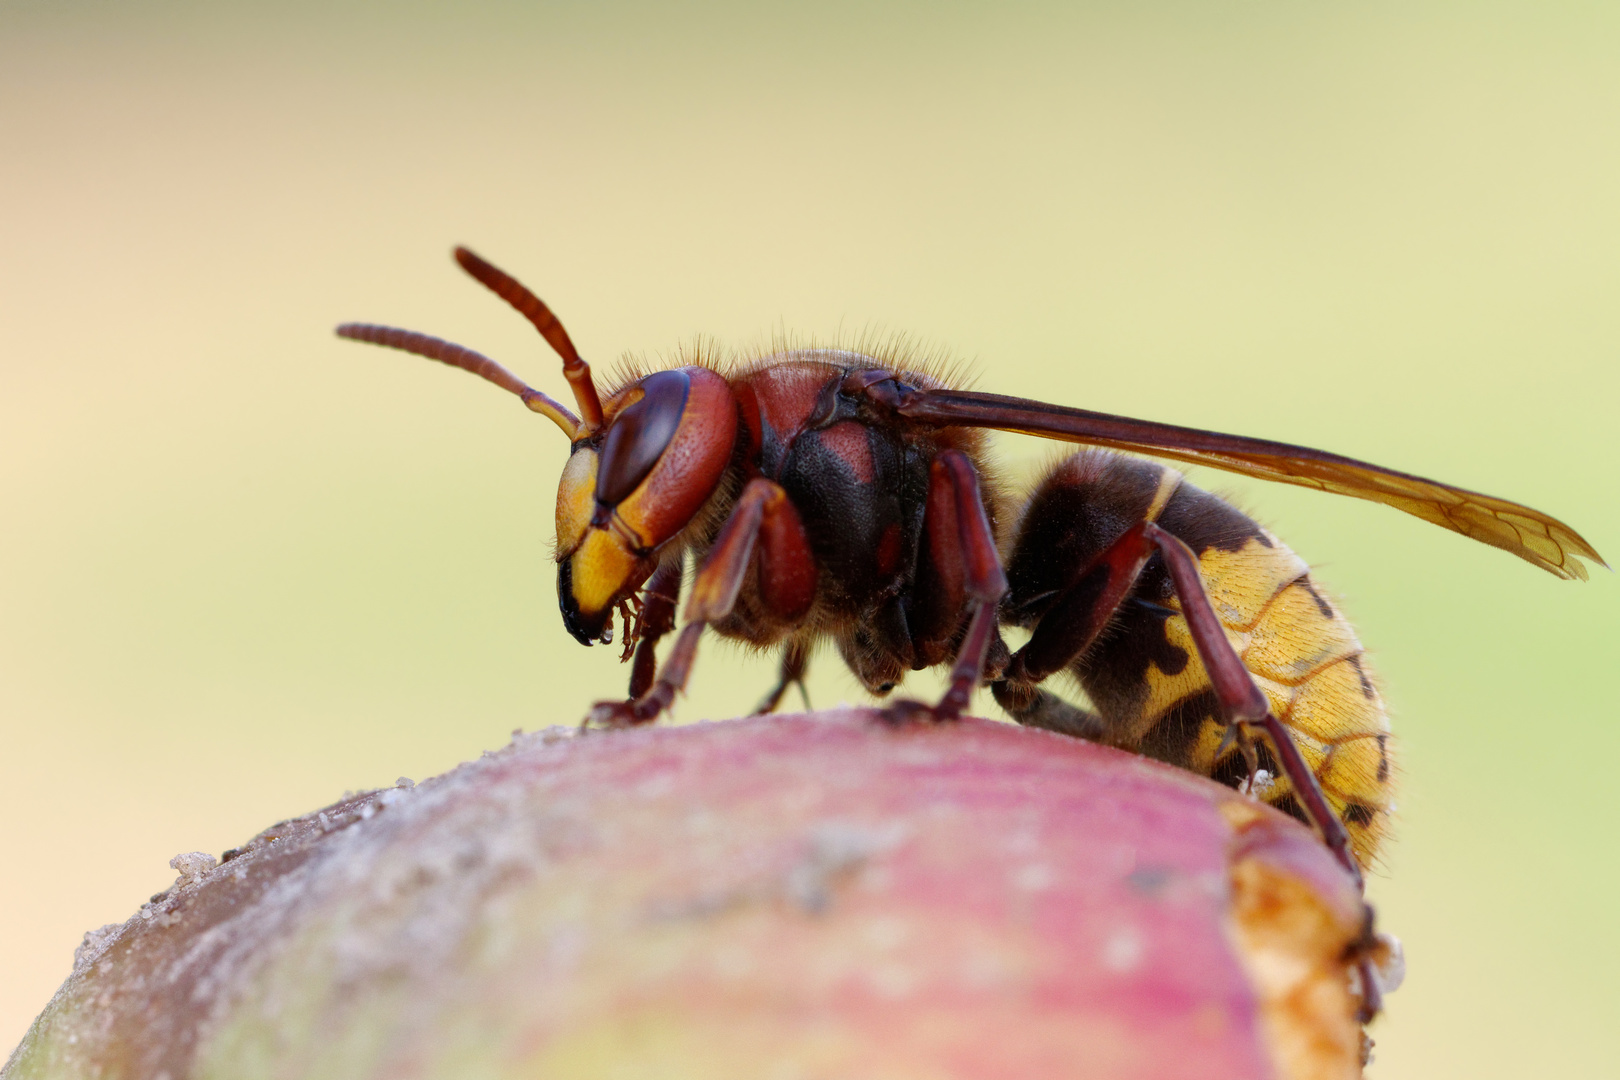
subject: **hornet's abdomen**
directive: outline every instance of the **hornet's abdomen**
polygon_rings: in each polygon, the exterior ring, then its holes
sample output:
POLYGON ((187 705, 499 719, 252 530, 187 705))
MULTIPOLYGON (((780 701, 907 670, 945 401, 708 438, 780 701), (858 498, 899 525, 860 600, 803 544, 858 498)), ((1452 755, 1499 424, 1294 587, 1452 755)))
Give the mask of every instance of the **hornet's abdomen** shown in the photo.
MULTIPOLYGON (((1393 798, 1388 718, 1353 629, 1314 582, 1304 561, 1245 514, 1155 463, 1094 451, 1074 455, 1057 466, 1037 488, 1016 539, 1008 570, 1012 590, 1005 610, 1038 617, 1042 596, 1061 592, 1093 558, 1134 522, 1147 517, 1186 543, 1197 554, 1199 572, 1224 631, 1299 748, 1352 838, 1358 862, 1367 865, 1384 837, 1393 798)), ((1217 760, 1225 725, 1162 560, 1154 557, 1100 639, 1070 666, 1097 710, 1097 738, 1238 786, 1248 770, 1234 745, 1217 760)), ((1262 745, 1260 798, 1304 820, 1305 816, 1276 763, 1262 745)))

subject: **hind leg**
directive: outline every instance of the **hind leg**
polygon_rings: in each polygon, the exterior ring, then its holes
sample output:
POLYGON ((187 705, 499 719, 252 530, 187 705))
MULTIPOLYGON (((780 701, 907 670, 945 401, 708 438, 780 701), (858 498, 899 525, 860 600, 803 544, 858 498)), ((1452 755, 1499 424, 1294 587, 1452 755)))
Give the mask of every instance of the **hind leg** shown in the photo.
POLYGON ((997 703, 1021 725, 1038 728, 1106 744, 1107 726, 1100 714, 1077 706, 1043 688, 1028 682, 1014 682, 1003 678, 992 682, 991 689, 997 703))
MULTIPOLYGON (((1013 655, 1001 678, 1010 685, 997 694, 1019 705, 1036 685, 1074 661, 1097 639, 1134 587, 1149 559, 1157 552, 1164 559, 1196 647, 1218 701, 1222 718, 1235 728, 1241 746, 1249 725, 1266 735, 1307 816, 1346 870, 1361 884, 1361 870, 1351 851, 1348 833, 1327 802, 1317 780, 1221 628, 1199 574, 1196 555, 1183 542, 1149 520, 1131 526, 1091 562, 1074 583, 1043 615, 1027 644, 1013 655)), ((1051 726, 1040 712, 1025 705, 1026 715, 1039 726, 1051 726)))
MULTIPOLYGON (((1164 559, 1192 636, 1219 703, 1220 712, 1242 745, 1249 725, 1265 735, 1306 814, 1338 861, 1360 888, 1364 882, 1343 823, 1331 809, 1316 778, 1220 626, 1198 571, 1197 557, 1187 545, 1151 521, 1139 521, 1097 556, 1063 596, 1043 615, 1028 643, 1011 657, 995 693, 1019 721, 1085 735, 1085 726, 1098 719, 1041 692, 1036 684, 1069 664, 1094 642, 1135 585, 1149 559, 1156 551, 1164 559)), ((1355 959, 1362 988, 1362 1021, 1370 1020, 1381 1008, 1381 990, 1372 957, 1374 943, 1372 908, 1367 908, 1368 944, 1355 959)))

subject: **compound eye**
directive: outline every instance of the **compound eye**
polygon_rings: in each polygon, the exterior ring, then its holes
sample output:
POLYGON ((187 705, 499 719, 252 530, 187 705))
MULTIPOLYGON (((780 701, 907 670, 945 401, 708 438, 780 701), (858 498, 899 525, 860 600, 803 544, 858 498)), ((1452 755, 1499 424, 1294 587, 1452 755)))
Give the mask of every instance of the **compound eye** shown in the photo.
POLYGON ((690 377, 683 371, 665 371, 650 375, 637 384, 642 396, 614 416, 608 429, 596 478, 595 497, 600 506, 612 508, 623 501, 641 484, 667 448, 682 420, 690 389, 690 377))

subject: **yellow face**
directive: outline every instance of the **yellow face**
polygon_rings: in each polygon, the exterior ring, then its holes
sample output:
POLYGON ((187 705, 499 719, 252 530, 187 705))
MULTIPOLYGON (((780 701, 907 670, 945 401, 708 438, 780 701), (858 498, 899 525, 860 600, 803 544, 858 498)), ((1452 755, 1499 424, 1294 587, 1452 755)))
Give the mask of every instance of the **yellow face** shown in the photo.
POLYGON ((626 530, 612 527, 619 516, 617 507, 604 525, 593 525, 593 518, 600 520, 596 492, 600 455, 594 447, 583 444, 569 459, 559 484, 556 513, 559 571, 559 591, 566 624, 575 637, 588 642, 601 637, 613 606, 643 582, 654 564, 646 553, 637 554, 636 543, 625 535, 626 530))
POLYGON ((587 645, 603 637, 615 606, 634 594, 656 567, 664 548, 678 537, 714 493, 731 459, 736 435, 736 405, 723 378, 706 368, 686 368, 654 373, 626 388, 603 405, 607 420, 601 431, 575 449, 561 477, 556 511, 559 602, 567 630, 587 645))

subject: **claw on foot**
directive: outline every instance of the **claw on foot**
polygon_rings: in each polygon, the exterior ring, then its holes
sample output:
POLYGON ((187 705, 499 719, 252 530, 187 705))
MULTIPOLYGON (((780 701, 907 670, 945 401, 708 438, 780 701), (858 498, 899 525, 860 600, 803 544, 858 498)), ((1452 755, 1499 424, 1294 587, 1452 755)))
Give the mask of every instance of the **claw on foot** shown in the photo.
POLYGON ((614 730, 635 726, 645 722, 637 713, 635 701, 614 700, 596 702, 581 722, 579 727, 582 731, 595 728, 614 730))
POLYGON ((897 728, 923 722, 943 722, 957 719, 957 717, 943 713, 936 707, 920 701, 909 699, 900 699, 893 702, 878 712, 878 719, 887 726, 897 728))
POLYGON ((780 683, 771 690, 756 706, 750 715, 765 715, 775 712, 790 685, 797 686, 807 712, 812 708, 807 688, 802 679, 796 679, 780 683))
POLYGON ((1362 991, 1362 1004, 1359 1018, 1362 1024, 1368 1023, 1382 1011, 1383 996, 1399 988, 1404 980, 1405 972, 1404 952, 1400 940, 1388 932, 1372 932, 1369 927, 1366 944, 1360 948, 1356 965, 1357 981, 1362 991))
POLYGON ((1347 948, 1345 957, 1350 966, 1352 987, 1361 1000, 1357 1018, 1362 1025, 1370 1023, 1381 1011, 1384 996, 1398 988, 1404 980, 1405 969, 1404 952, 1400 940, 1392 934, 1376 930, 1376 915, 1371 905, 1364 905, 1365 922, 1361 936, 1347 948))

